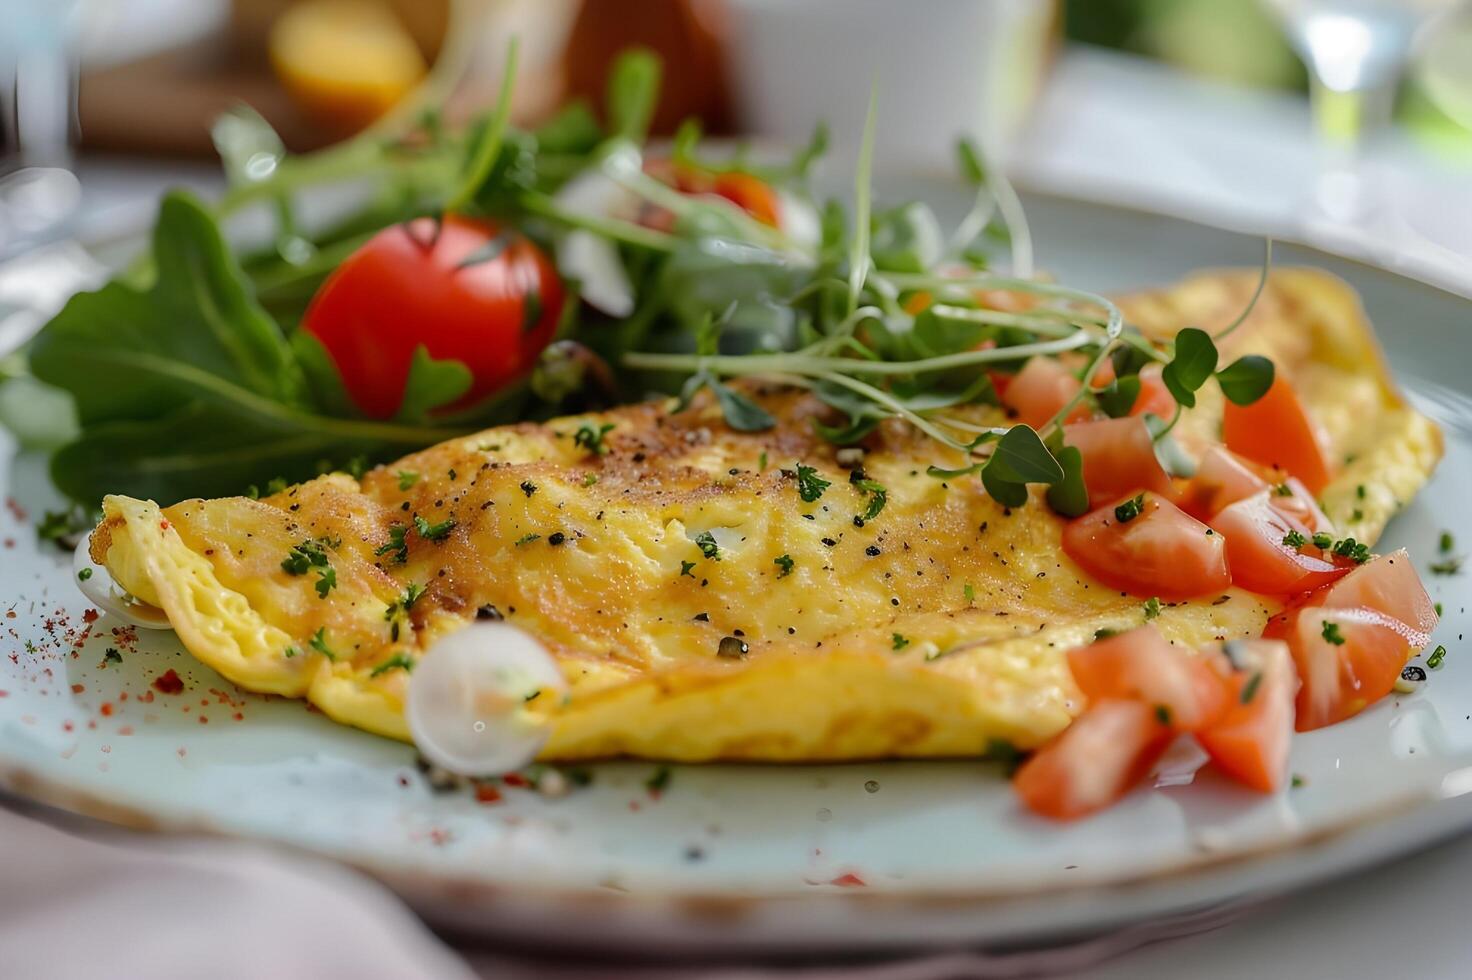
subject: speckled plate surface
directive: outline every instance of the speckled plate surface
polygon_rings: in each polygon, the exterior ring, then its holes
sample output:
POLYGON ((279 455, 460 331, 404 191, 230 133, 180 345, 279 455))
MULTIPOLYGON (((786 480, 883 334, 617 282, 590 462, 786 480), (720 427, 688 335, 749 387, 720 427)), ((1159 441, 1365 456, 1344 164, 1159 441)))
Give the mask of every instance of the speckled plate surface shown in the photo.
MULTIPOLYGON (((15 456, 8 442, 0 448, 0 484, 8 503, 0 523, 0 785, 48 803, 132 826, 256 837, 337 857, 384 879, 434 922, 477 934, 592 948, 852 950, 972 942, 1000 945, 1036 941, 1275 892, 1367 865, 1472 826, 1472 655, 1463 651, 1472 576, 1424 577, 1447 613, 1434 639, 1452 651, 1423 691, 1384 702, 1351 722, 1297 738, 1291 763, 1303 786, 1269 798, 1250 794, 1209 775, 1132 796, 1095 819, 1061 828, 1021 814, 996 768, 968 763, 675 767, 662 793, 645 786, 656 766, 629 762, 594 766, 592 784, 558 800, 513 787, 491 801, 464 790, 436 794, 416 770, 410 748, 338 727, 296 702, 245 694, 186 655, 172 634, 133 630, 90 611, 71 581, 69 556, 36 542, 33 521, 53 500, 39 460, 15 456), (154 682, 173 669, 184 690, 168 694, 154 682)), ((1434 560, 1441 530, 1472 546, 1472 377, 1472 303, 1407 279, 1305 249, 1282 247, 1277 262, 1322 265, 1359 288, 1398 373, 1418 404, 1447 429, 1447 456, 1432 485, 1391 526, 1381 550, 1405 544, 1422 563, 1434 560)), ((1043 197, 1029 204, 1042 262, 1069 281, 1104 290, 1163 283, 1197 267, 1256 263, 1255 240, 1179 221, 1043 197)), ((960 207, 959 190, 939 182, 889 188, 892 196, 925 196, 941 208, 960 207)))

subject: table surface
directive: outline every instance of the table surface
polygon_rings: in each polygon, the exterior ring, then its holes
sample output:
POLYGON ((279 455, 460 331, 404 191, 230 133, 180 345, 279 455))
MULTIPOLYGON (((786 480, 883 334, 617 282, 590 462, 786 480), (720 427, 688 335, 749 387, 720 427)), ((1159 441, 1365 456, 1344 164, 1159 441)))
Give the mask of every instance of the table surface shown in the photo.
MULTIPOLYGON (((1466 165, 1435 158, 1401 133, 1385 138, 1370 163, 1386 206, 1360 227, 1306 225, 1303 206, 1316 167, 1306 104, 1301 98, 1188 79, 1160 66, 1100 51, 1074 48, 1064 54, 1032 124, 1013 154, 1012 167, 1021 182, 1031 187, 1179 214, 1219 224, 1267 231, 1341 248, 1465 291, 1472 287, 1472 185, 1466 165)), ((1472 976, 1472 943, 1465 938, 1465 882, 1472 881, 1472 838, 1462 839, 1360 876, 1270 902, 1216 932, 1139 949, 1082 974, 1099 980, 1161 976, 1338 978, 1412 973, 1427 978, 1472 976)), ((78 167, 84 194, 85 234, 109 234, 146 222, 161 187, 182 183, 207 193, 220 186, 215 168, 85 159, 78 167)))

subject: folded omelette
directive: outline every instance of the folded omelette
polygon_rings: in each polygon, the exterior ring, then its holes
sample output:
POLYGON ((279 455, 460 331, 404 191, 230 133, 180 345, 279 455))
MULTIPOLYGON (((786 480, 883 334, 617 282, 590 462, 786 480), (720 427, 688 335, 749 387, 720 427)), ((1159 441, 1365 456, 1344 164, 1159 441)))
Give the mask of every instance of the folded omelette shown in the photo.
MULTIPOLYGON (((733 432, 708 398, 677 414, 672 400, 496 429, 446 442, 355 478, 333 473, 267 497, 184 501, 173 506, 109 496, 90 551, 124 589, 165 612, 190 653, 245 689, 307 699, 336 721, 408 740, 403 706, 412 667, 436 639, 478 618, 504 618, 543 641, 571 685, 540 757, 557 761, 623 755, 679 760, 819 760, 980 755, 998 739, 1029 749, 1061 730, 1083 706, 1062 654, 1103 629, 1126 629, 1144 620, 1142 601, 1095 582, 1064 555, 1059 539, 1065 522, 1039 499, 1010 511, 991 500, 975 477, 945 481, 926 474, 927 466, 955 467, 958 456, 900 422, 888 422, 865 442, 862 475, 886 488, 883 509, 869 518, 874 493, 851 479, 854 460, 817 436, 811 422, 829 411, 804 391, 756 382, 743 389, 780 421, 769 432, 733 432)), ((1442 452, 1439 431, 1396 392, 1357 300, 1346 284, 1315 270, 1276 271, 1247 322, 1224 343, 1223 360, 1249 352, 1267 354, 1298 389, 1342 465, 1321 501, 1340 532, 1369 543, 1424 484, 1442 452)), ((1125 316, 1151 336, 1168 337, 1184 325, 1218 328, 1248 302, 1256 275, 1200 274, 1173 288, 1125 298, 1125 316)), ((1259 633, 1277 602, 1234 589, 1223 595, 1167 605, 1155 621, 1165 636, 1186 646, 1259 633)), ((1210 385, 1176 430, 1189 450, 1217 438, 1222 396, 1210 385)), ((1003 425, 1001 410, 975 405, 974 421, 1003 425)))

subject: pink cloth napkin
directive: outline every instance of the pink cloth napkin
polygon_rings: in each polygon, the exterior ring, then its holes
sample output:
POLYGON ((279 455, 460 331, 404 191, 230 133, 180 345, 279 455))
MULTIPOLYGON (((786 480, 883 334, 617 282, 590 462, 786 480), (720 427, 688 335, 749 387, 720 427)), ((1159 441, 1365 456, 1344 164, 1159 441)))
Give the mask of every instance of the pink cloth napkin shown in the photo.
POLYGON ((89 828, 86 837, 0 807, 0 977, 96 980, 103 978, 316 980, 388 978, 537 980, 833 980, 946 980, 963 977, 1030 977, 1068 973, 1146 944, 1216 928, 1240 914, 1238 909, 1220 909, 1148 924, 1060 948, 1003 954, 957 952, 830 966, 791 963, 744 966, 679 963, 658 964, 559 959, 554 955, 451 949, 381 885, 344 867, 251 843, 148 836, 89 828))

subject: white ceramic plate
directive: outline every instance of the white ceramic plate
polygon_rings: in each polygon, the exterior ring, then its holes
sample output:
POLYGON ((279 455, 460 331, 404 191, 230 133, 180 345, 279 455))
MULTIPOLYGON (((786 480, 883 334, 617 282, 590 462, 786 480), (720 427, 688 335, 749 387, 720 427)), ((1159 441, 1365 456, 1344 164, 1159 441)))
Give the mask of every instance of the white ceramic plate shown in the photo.
MULTIPOLYGON (((171 634, 133 632, 104 617, 89 624, 65 555, 37 543, 30 522, 51 500, 39 460, 8 458, 0 473, 11 503, 0 522, 0 785, 61 807, 129 825, 263 838, 340 858, 381 877, 436 923, 489 936, 605 949, 842 951, 966 942, 1009 944, 1067 935, 1286 889, 1379 861, 1472 825, 1472 654, 1464 651, 1470 576, 1425 578, 1447 613, 1435 638, 1452 652, 1422 693, 1389 699, 1348 723, 1297 738, 1291 763, 1303 786, 1264 798, 1203 774, 1187 785, 1141 791, 1095 819, 1061 827, 1023 815, 996 769, 976 763, 676 767, 663 794, 649 792, 650 763, 593 766, 594 784, 560 800, 512 789, 498 802, 479 802, 467 790, 436 795, 416 771, 411 748, 334 726, 299 703, 244 694, 187 656, 171 634), (167 696, 150 685, 170 668, 185 682, 185 692, 167 696)), ((1472 348, 1467 301, 1402 278, 1305 249, 1282 247, 1277 261, 1325 266, 1359 287, 1404 385, 1447 429, 1447 457, 1432 484, 1392 525, 1381 550, 1406 545, 1423 564, 1434 559, 1441 530, 1472 546, 1472 516, 1464 492, 1472 480, 1472 348)), ((1029 203, 1042 261, 1071 282, 1106 290, 1165 283, 1197 267, 1255 263, 1260 245, 1251 239, 1178 221, 1043 197, 1029 203)), ((891 197, 924 196, 943 209, 960 208, 960 191, 949 184, 890 186, 891 197)))

